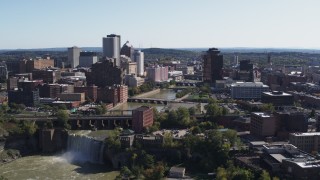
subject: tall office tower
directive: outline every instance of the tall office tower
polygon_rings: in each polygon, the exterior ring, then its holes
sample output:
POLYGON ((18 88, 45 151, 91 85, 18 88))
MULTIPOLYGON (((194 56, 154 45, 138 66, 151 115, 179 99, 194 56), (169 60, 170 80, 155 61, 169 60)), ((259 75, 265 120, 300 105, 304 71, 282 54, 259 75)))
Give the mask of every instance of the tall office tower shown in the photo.
POLYGON ((209 50, 202 56, 203 60, 203 81, 206 83, 214 84, 216 80, 222 80, 222 75, 223 59, 223 55, 221 55, 219 50, 216 48, 209 48, 209 50))
POLYGON ((120 53, 120 55, 124 55, 132 59, 134 49, 133 47, 129 42, 128 40, 122 47, 120 53))
POLYGON ((68 48, 68 62, 71 66, 71 68, 74 68, 78 66, 79 64, 79 60, 81 49, 75 46, 73 47, 68 48))
POLYGON ((92 65, 93 64, 97 62, 98 60, 97 53, 95 52, 81 52, 80 54, 79 63, 79 67, 91 67, 92 65))
POLYGON ((238 78, 236 79, 241 80, 242 80, 246 82, 254 82, 255 78, 257 75, 257 73, 255 77, 254 71, 254 67, 252 63, 251 64, 250 60, 244 60, 240 61, 240 63, 239 69, 241 69, 238 72, 238 78))
POLYGON ((144 74, 144 53, 139 50, 134 50, 133 55, 133 59, 137 64, 137 76, 143 76, 144 74))
POLYGON ((112 35, 107 35, 107 37, 104 37, 103 40, 103 55, 104 57, 113 58, 115 59, 115 65, 118 67, 120 67, 120 44, 121 42, 120 35, 110 34, 112 35))
POLYGON ((236 54, 234 57, 234 65, 237 66, 239 64, 238 57, 236 54))

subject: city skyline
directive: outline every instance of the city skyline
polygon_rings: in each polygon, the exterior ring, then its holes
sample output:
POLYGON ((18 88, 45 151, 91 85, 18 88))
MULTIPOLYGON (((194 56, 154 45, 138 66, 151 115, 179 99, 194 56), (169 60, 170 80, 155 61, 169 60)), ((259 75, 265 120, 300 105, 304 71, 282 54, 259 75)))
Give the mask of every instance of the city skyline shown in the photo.
POLYGON ((47 2, 36 0, 18 2, 3 0, 0 4, 0 12, 2 28, 0 30, 1 38, 0 49, 19 49, 69 47, 75 46, 82 47, 102 47, 101 37, 111 34, 119 34, 122 38, 121 46, 128 40, 137 48, 147 48, 151 47, 166 48, 196 48, 219 47, 243 47, 266 48, 301 48, 320 49, 320 37, 317 37, 317 33, 320 29, 320 25, 316 23, 320 13, 317 9, 320 4, 317 0, 302 1, 294 0, 286 0, 278 1, 274 0, 259 2, 252 0, 236 1, 230 0, 224 1, 206 0, 199 2, 189 0, 181 2, 165 0, 160 2, 143 0, 135 1, 96 1, 92 2, 83 0, 77 1, 73 0, 65 1, 60 0, 47 2))

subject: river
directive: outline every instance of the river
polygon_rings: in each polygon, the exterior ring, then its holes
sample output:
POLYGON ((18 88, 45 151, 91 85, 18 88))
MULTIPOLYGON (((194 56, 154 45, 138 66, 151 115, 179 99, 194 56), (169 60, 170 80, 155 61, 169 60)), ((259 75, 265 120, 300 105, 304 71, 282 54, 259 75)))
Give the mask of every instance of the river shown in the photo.
POLYGON ((10 180, 38 179, 45 179, 49 180, 54 179, 65 179, 69 180, 76 179, 113 179, 120 173, 117 171, 112 171, 105 165, 95 165, 87 163, 77 164, 73 164, 68 162, 68 158, 65 157, 65 153, 61 155, 53 156, 39 156, 41 155, 33 156, 29 156, 21 158, 9 163, 0 166, 0 175, 4 176, 10 180))
MULTIPOLYGON (((132 110, 137 108, 143 105, 146 105, 154 107, 160 112, 161 111, 172 109, 177 109, 182 106, 188 108, 192 107, 196 107, 198 103, 169 103, 166 105, 162 104, 144 103, 126 102, 113 109, 116 110, 132 110)), ((142 96, 145 98, 150 98, 163 99, 172 100, 176 99, 176 93, 174 90, 170 89, 161 89, 159 93, 152 94, 147 96, 142 96)), ((203 106, 204 103, 200 104, 203 106)))
MULTIPOLYGON (((155 107, 158 111, 162 111, 165 110, 166 105, 162 104, 143 103, 126 102, 128 103, 124 103, 114 109, 119 110, 132 110, 137 108, 143 105, 146 105, 155 107)), ((161 89, 159 93, 151 94, 152 95, 142 96, 145 98, 154 98, 159 99, 174 100, 176 97, 176 93, 174 90, 168 89, 161 89)))

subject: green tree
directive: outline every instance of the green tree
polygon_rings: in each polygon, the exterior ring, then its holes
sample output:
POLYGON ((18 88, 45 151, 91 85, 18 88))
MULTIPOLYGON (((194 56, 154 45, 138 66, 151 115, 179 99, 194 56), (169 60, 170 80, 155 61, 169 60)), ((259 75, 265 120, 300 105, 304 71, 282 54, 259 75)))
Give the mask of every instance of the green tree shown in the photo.
POLYGON ((7 178, 1 175, 0 176, 0 180, 9 180, 7 178))
POLYGON ((118 129, 114 129, 114 130, 108 132, 108 135, 106 139, 105 139, 108 149, 116 151, 119 151, 121 148, 121 143, 119 137, 120 133, 118 129))
POLYGON ((176 144, 174 143, 173 138, 171 133, 166 133, 168 132, 164 133, 164 141, 163 146, 165 147, 169 147, 170 148, 175 147, 176 144))
POLYGON ((222 115, 222 108, 215 103, 211 103, 207 105, 206 104, 206 108, 205 106, 207 112, 206 115, 210 118, 214 118, 222 115))
POLYGON ((189 110, 189 114, 192 116, 195 115, 196 111, 196 108, 192 107, 191 107, 187 110, 189 110))
POLYGON ((218 180, 227 180, 227 178, 228 178, 226 169, 222 167, 218 167, 217 170, 217 171, 216 175, 217 173, 216 178, 218 180))
POLYGON ((156 180, 160 180, 164 178, 165 166, 164 167, 163 163, 158 163, 157 165, 152 168, 149 168, 144 171, 144 173, 145 179, 156 180))
POLYGON ((176 81, 175 80, 171 80, 170 83, 170 85, 176 85, 176 81))
POLYGON ((196 135, 197 134, 201 133, 201 128, 198 126, 194 126, 192 129, 192 134, 196 135))
POLYGON ((31 136, 35 133, 37 129, 37 124, 36 126, 35 122, 33 122, 23 121, 22 123, 22 127, 21 127, 25 133, 29 136, 31 136))
POLYGON ((228 139, 231 144, 231 145, 235 145, 236 142, 238 137, 237 136, 237 132, 234 130, 229 129, 223 133, 223 136, 227 139, 228 139))
POLYGON ((102 103, 96 107, 96 114, 101 115, 105 114, 107 112, 106 105, 103 103, 102 103))
POLYGON ((273 104, 270 103, 262 105, 261 110, 261 111, 266 112, 266 111, 270 112, 274 112, 275 110, 275 106, 274 108, 273 104))
POLYGON ((67 110, 67 106, 65 104, 62 104, 58 105, 58 110, 67 110))
POLYGON ((132 173, 128 167, 127 166, 123 166, 120 171, 120 175, 125 178, 129 178, 132 174, 132 173))
POLYGON ((178 119, 178 123, 181 127, 185 127, 189 126, 191 122, 190 117, 190 115, 188 109, 184 107, 179 107, 177 110, 178 119))
POLYGON ((69 114, 67 110, 58 110, 56 114, 57 119, 59 123, 59 125, 60 127, 69 128, 68 123, 69 118, 69 114))
POLYGON ((315 109, 312 109, 309 116, 310 118, 314 118, 316 114, 315 109))
POLYGON ((271 180, 271 179, 270 175, 267 171, 263 170, 260 175, 259 180, 271 180))

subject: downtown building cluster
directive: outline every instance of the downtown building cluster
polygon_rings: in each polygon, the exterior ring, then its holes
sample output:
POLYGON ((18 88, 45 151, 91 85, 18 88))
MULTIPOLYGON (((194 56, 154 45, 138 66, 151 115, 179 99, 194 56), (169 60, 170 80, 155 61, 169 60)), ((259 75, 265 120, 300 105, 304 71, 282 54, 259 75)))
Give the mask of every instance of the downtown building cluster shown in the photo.
MULTIPOLYGON (((144 81, 144 56, 143 51, 134 49, 127 41, 121 49, 120 45, 121 43, 119 35, 112 34, 102 38, 102 46, 103 52, 101 57, 97 52, 82 51, 81 48, 75 46, 67 49, 67 60, 60 63, 60 67, 57 67, 58 62, 49 56, 42 57, 38 57, 34 59, 21 59, 3 63, 4 68, 2 68, 7 77, 7 83, 8 101, 9 105, 20 104, 30 107, 35 107, 41 105, 59 106, 64 105, 69 109, 80 109, 91 110, 87 108, 82 108, 82 106, 88 103, 103 104, 109 109, 126 102, 128 98, 128 85, 135 87, 141 85, 144 81)), ((141 118, 132 122, 136 122, 143 127, 139 127, 135 125, 133 130, 141 131, 144 126, 148 126, 152 125, 153 117, 147 119, 148 123, 140 123, 140 119, 145 116, 135 116, 141 118)), ((141 112, 141 109, 136 112, 141 112)))
POLYGON ((235 55, 234 61, 232 65, 227 67, 223 67, 223 56, 217 48, 211 48, 203 54, 203 81, 209 84, 213 92, 225 96, 220 100, 232 99, 235 103, 229 103, 221 106, 231 111, 237 111, 238 115, 232 116, 219 117, 217 121, 219 125, 236 130, 242 139, 249 143, 250 154, 240 155, 235 160, 237 164, 254 170, 259 170, 266 169, 271 173, 284 178, 293 179, 319 179, 320 163, 318 156, 319 150, 319 126, 320 114, 313 109, 319 108, 319 96, 320 90, 318 74, 319 70, 319 66, 296 66, 288 65, 276 66, 272 65, 271 54, 267 56, 268 63, 266 67, 261 68, 251 62, 247 59, 239 60, 239 56, 235 55), (268 106, 273 108, 265 108, 268 106))

